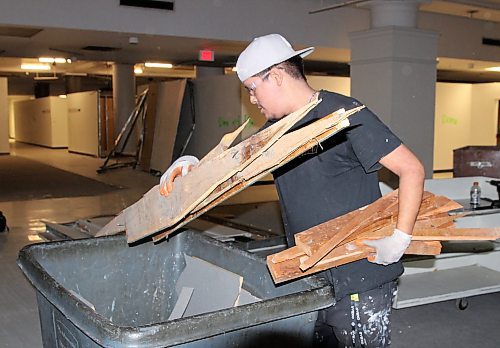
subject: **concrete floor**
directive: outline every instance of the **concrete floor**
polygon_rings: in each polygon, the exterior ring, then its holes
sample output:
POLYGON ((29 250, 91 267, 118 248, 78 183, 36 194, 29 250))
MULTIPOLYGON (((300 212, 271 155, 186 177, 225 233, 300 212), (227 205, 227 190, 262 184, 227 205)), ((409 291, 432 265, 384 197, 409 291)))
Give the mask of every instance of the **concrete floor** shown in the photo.
MULTIPOLYGON (((16 143, 12 143, 11 155, 24 157, 38 161, 110 184, 125 186, 129 188, 93 197, 64 198, 27 201, 0 202, 0 209, 7 216, 11 232, 0 234, 0 347, 42 347, 37 305, 34 290, 24 277, 16 263, 18 251, 27 244, 38 242, 38 232, 46 229, 41 219, 51 220, 57 222, 68 222, 83 218, 114 214, 136 201, 145 192, 160 180, 142 171, 126 168, 115 170, 99 175, 95 171, 103 163, 102 159, 68 153, 65 149, 55 150, 16 143)), ((393 347, 500 347, 500 331, 497 326, 500 321, 500 293, 478 296, 469 299, 469 307, 464 311, 457 310, 453 301, 439 303, 400 310, 395 310, 393 322, 393 347)))
POLYGON ((25 245, 38 241, 38 232, 46 228, 40 220, 44 219, 56 222, 67 222, 102 215, 115 214, 137 200, 150 188, 158 183, 159 179, 142 171, 125 168, 109 171, 103 174, 97 174, 96 170, 102 165, 103 160, 87 156, 68 153, 66 149, 56 150, 16 143, 11 143, 11 155, 25 157, 110 184, 124 186, 128 189, 119 190, 99 196, 70 198, 47 199, 27 201, 0 202, 0 209, 8 219, 10 233, 0 233, 0 347, 42 347, 37 305, 34 291, 16 264, 17 252, 25 245))

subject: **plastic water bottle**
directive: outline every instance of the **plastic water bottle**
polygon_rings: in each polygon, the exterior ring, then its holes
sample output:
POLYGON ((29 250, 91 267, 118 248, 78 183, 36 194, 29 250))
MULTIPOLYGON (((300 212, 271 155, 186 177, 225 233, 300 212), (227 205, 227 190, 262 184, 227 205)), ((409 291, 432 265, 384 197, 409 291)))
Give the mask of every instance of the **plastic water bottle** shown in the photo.
POLYGON ((470 204, 476 206, 480 204, 481 194, 481 189, 478 182, 474 182, 470 190, 470 204))

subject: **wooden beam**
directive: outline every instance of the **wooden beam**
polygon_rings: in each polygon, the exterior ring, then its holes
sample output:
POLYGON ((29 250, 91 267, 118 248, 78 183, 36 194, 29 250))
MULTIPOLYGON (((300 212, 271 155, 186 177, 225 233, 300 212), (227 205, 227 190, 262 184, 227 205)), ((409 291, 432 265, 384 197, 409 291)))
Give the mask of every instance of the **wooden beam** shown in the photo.
MULTIPOLYGON (((300 238, 296 238, 296 243, 304 252, 311 256, 301 262, 301 268, 303 271, 308 269, 318 262, 345 239, 355 232, 379 219, 381 215, 386 214, 396 207, 398 203, 396 190, 382 197, 373 203, 360 209, 356 210, 355 218, 350 220, 345 224, 337 227, 337 231, 335 231, 335 235, 322 244, 309 242, 303 243, 300 238)), ((328 235, 330 228, 328 222, 312 228, 319 234, 325 234, 325 227, 328 235)))
MULTIPOLYGON (((301 263, 300 256, 277 263, 272 262, 277 254, 267 256, 267 266, 276 284, 313 274, 333 267, 337 267, 348 263, 360 260, 369 256, 373 249, 364 245, 360 245, 356 242, 352 242, 336 248, 333 250, 323 259, 314 266, 303 272, 300 267, 301 263)), ((412 241, 405 254, 432 255, 436 255, 440 253, 441 249, 441 244, 436 241, 412 241)))

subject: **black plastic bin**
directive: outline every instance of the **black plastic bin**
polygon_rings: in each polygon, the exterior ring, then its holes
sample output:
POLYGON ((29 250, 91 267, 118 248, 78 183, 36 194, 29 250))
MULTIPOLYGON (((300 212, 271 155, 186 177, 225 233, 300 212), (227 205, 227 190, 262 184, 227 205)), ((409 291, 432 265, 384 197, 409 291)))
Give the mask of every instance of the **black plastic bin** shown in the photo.
POLYGON ((19 253, 18 264, 37 291, 37 296, 44 347, 163 347, 168 346, 193 347, 311 347, 317 311, 334 303, 333 290, 322 278, 310 277, 279 286, 274 285, 263 259, 242 250, 228 246, 195 232, 185 231, 159 244, 146 243, 131 247, 122 236, 36 244, 25 247, 19 253), (185 266, 185 254, 202 259, 244 277, 243 288, 263 300, 262 301, 172 320, 167 320, 177 300, 175 283, 185 266))

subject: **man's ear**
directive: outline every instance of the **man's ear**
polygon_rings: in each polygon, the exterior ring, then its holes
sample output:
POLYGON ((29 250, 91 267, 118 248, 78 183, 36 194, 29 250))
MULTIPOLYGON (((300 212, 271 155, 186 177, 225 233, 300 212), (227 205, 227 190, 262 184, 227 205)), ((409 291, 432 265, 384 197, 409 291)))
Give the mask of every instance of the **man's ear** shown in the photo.
POLYGON ((279 86, 281 86, 283 82, 283 78, 284 78, 282 70, 278 69, 273 69, 270 73, 270 74, 269 78, 273 79, 275 83, 279 86))

